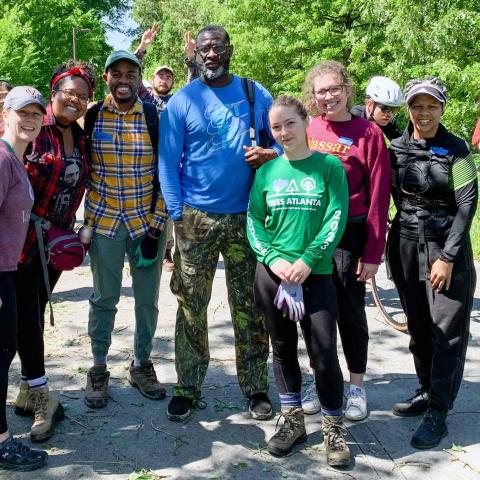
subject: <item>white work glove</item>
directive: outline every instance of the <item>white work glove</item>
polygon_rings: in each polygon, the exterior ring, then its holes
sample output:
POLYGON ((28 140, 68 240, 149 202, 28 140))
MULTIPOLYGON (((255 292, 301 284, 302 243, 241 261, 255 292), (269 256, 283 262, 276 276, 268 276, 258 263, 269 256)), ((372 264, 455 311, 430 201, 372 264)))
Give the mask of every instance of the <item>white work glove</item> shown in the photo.
POLYGON ((283 310, 285 316, 288 310, 288 318, 293 321, 299 321, 305 316, 305 309, 303 299, 303 290, 301 284, 282 281, 279 286, 274 300, 274 304, 279 310, 283 310))

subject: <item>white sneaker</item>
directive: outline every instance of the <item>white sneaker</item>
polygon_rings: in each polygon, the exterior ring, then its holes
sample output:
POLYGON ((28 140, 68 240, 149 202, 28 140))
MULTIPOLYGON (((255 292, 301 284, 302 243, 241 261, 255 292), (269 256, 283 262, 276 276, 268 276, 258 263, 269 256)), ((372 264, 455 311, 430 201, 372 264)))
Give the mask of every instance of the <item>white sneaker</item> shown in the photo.
POLYGON ((349 392, 347 397, 347 401, 346 408, 344 413, 345 417, 349 420, 355 421, 359 421, 364 419, 368 416, 367 400, 366 391, 362 388, 355 385, 351 384, 349 388, 349 392))
POLYGON ((312 415, 317 413, 321 410, 321 406, 316 390, 315 380, 307 389, 305 394, 302 400, 302 406, 304 413, 308 415, 312 415))

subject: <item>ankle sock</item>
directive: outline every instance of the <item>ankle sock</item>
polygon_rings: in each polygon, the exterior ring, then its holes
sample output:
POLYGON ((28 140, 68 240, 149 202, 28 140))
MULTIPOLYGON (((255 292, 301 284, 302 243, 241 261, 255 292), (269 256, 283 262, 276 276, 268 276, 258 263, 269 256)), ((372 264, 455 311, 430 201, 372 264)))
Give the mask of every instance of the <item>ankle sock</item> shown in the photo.
POLYGON ((141 367, 141 361, 138 357, 134 356, 133 362, 133 366, 139 368, 141 367))
POLYGON ((106 355, 104 356, 94 356, 93 359, 93 363, 95 367, 102 367, 104 366, 106 370, 107 361, 107 357, 106 355))
POLYGON ((284 394, 279 394, 282 409, 283 408, 301 408, 301 392, 294 393, 288 392, 284 394))
POLYGON ((336 409, 329 409, 322 406, 321 409, 321 413, 325 416, 341 416, 343 412, 342 413, 342 408, 336 409))
POLYGON ((34 389, 46 388, 47 386, 47 378, 46 376, 42 376, 35 379, 32 379, 27 381, 29 386, 29 388, 34 389))

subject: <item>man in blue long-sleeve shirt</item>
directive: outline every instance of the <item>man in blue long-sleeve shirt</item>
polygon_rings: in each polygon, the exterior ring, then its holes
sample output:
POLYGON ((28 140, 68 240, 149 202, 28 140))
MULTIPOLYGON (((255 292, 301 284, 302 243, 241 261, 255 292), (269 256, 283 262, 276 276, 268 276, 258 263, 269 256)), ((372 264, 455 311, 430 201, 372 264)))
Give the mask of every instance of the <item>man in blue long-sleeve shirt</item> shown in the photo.
MULTIPOLYGON (((271 418, 273 414, 271 403, 267 395, 267 374, 268 340, 263 318, 253 302, 253 284, 256 261, 246 238, 246 211, 255 169, 281 152, 278 145, 252 146, 249 134, 250 122, 249 103, 240 78, 229 73, 229 64, 233 51, 228 34, 222 27, 211 25, 201 30, 196 38, 196 61, 200 70, 200 78, 193 81, 174 95, 162 116, 159 153, 159 174, 162 191, 175 226, 177 246, 174 258, 175 267, 170 285, 180 304, 177 313, 175 341, 176 368, 178 380, 166 413, 171 420, 181 421, 187 418, 200 397, 200 391, 209 362, 207 310, 219 253, 224 257, 229 300, 235 336, 237 371, 240 387, 249 401, 249 411, 253 418, 264 420, 271 418)), ((267 113, 271 103, 271 96, 260 84, 254 83, 255 98, 254 111, 257 143, 269 133, 267 113)))

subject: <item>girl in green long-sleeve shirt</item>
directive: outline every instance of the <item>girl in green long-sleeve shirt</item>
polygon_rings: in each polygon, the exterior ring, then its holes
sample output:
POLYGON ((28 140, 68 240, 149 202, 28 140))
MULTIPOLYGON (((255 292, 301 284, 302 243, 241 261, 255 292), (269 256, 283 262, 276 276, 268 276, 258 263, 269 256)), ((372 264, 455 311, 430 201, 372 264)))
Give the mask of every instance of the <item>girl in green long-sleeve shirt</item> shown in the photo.
POLYGON ((295 443, 305 441, 306 437, 301 400, 301 376, 297 353, 298 338, 296 324, 290 320, 300 320, 322 407, 324 436, 328 463, 337 466, 350 464, 350 453, 345 441, 342 414, 343 380, 336 351, 336 321, 338 317, 335 290, 332 279, 332 255, 344 231, 348 212, 348 189, 345 172, 340 160, 333 156, 311 151, 307 146, 306 132, 308 117, 303 105, 296 99, 284 96, 277 99, 272 105, 269 115, 271 130, 275 140, 284 148, 284 154, 262 166, 257 172, 251 193, 247 217, 247 236, 258 260, 255 282, 255 298, 266 317, 266 323, 272 342, 274 372, 285 423, 268 442, 268 451, 275 455, 286 455, 295 443), (284 314, 285 306, 289 307, 288 316, 284 314))

